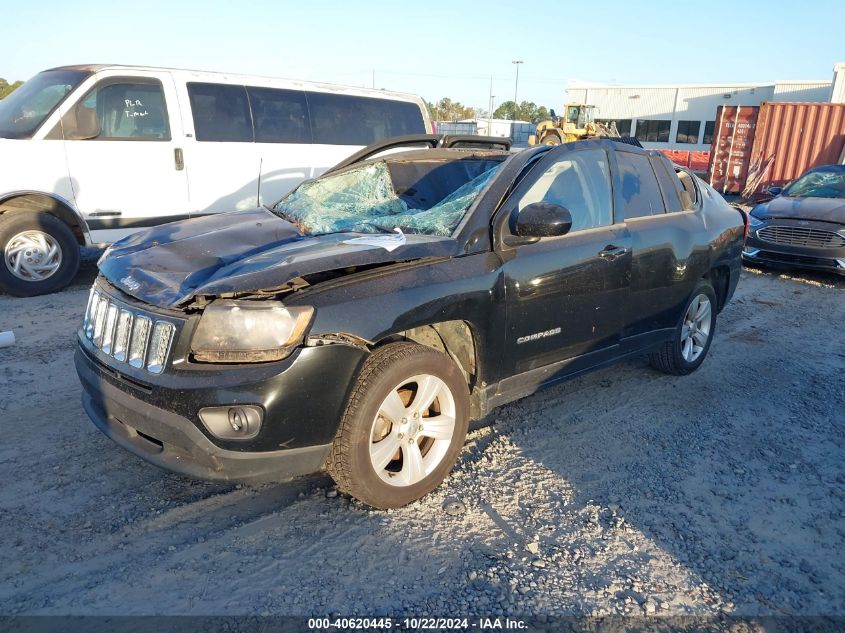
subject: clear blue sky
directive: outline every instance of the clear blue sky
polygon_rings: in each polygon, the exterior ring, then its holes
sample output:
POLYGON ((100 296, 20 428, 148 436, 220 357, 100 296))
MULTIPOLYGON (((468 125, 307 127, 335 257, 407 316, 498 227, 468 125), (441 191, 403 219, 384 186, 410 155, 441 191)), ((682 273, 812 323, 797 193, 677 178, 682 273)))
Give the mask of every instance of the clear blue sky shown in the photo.
POLYGON ((3 30, 0 76, 9 80, 24 79, 45 68, 72 63, 121 63, 196 68, 371 86, 375 71, 375 86, 416 93, 431 101, 446 96, 475 107, 486 107, 491 75, 496 104, 514 97, 514 59, 520 59, 519 98, 559 109, 567 79, 632 83, 752 82, 779 79, 831 79, 833 63, 845 60, 845 0, 785 2, 755 0, 723 1, 582 2, 551 0, 542 2, 431 0, 273 2, 170 0, 5 2, 1 7, 3 30))

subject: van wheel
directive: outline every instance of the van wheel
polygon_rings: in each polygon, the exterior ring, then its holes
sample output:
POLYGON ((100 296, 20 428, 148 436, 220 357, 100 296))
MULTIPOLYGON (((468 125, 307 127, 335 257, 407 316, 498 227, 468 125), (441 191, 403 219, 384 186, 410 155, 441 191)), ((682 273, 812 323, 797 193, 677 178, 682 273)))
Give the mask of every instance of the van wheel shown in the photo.
POLYGON ((716 320, 716 296, 712 285, 707 281, 702 280, 696 287, 685 306, 679 323, 672 338, 650 354, 650 362, 653 367, 665 373, 675 375, 686 375, 697 369, 704 360, 709 350, 715 330, 716 320))
POLYGON ((469 395, 465 380, 459 369, 449 357, 432 349, 412 343, 397 343, 378 348, 366 361, 351 394, 328 459, 327 469, 341 490, 369 505, 381 509, 400 507, 421 498, 437 487, 452 469, 464 444, 469 420, 469 395))
POLYGON ((4 256, 0 268, 0 289, 14 296, 25 297, 51 293, 66 287, 73 279, 78 271, 80 263, 80 252, 75 236, 66 224, 50 214, 33 212, 11 212, 0 216, 0 252, 4 256))

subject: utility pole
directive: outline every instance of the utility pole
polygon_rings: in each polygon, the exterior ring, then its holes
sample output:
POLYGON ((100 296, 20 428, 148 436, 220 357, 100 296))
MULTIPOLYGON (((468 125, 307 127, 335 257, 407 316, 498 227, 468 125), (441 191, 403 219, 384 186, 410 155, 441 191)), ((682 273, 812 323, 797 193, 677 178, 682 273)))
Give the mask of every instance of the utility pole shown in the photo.
POLYGON ((488 127, 487 136, 492 136, 492 129, 493 107, 493 102, 494 96, 492 92, 493 86, 493 78, 491 75, 490 82, 489 97, 488 120, 488 127))
POLYGON ((512 61, 516 68, 515 87, 514 98, 514 104, 513 121, 516 121, 516 117, 518 105, 518 84, 519 70, 519 66, 525 62, 522 60, 516 60, 512 61))

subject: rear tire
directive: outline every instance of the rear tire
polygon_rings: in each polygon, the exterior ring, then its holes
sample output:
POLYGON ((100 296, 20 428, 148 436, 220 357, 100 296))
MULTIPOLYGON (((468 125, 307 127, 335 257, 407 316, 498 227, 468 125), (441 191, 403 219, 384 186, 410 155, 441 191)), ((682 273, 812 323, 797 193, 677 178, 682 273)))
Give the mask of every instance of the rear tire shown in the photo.
POLYGON ((76 238, 70 228, 58 218, 47 213, 29 212, 8 212, 0 217, 0 289, 14 296, 25 297, 51 293, 66 287, 76 276, 80 263, 80 252, 76 238))
POLYGON ((542 145, 553 146, 562 145, 562 140, 557 134, 553 133, 547 135, 543 138, 542 145))
POLYGON ((672 375, 686 375, 694 371, 701 365, 709 350, 715 330, 717 310, 716 296, 713 287, 709 281, 701 280, 684 306, 677 326, 671 340, 664 343, 650 354, 650 363, 657 370, 672 375))
POLYGON ((340 490, 375 508, 383 509, 399 507, 420 499, 438 486, 452 469, 464 444, 469 420, 469 395, 464 376, 449 357, 432 349, 412 343, 395 343, 376 349, 365 363, 350 396, 327 462, 327 469, 340 490))

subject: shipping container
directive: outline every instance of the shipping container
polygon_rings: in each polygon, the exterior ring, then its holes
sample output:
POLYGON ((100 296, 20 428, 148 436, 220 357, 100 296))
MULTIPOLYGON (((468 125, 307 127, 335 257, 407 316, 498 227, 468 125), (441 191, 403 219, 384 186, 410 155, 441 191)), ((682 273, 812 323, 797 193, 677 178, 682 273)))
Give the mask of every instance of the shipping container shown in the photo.
POLYGON ((759 114, 751 154, 751 166, 757 170, 768 165, 767 169, 760 179, 746 195, 762 195, 770 185, 783 186, 814 166, 840 163, 845 145, 845 103, 777 103, 762 103, 759 114))
POLYGON ((708 171, 709 184, 722 193, 739 193, 744 188, 751 160, 752 148, 760 108, 755 106, 721 106, 717 109, 715 129, 711 147, 708 171))

